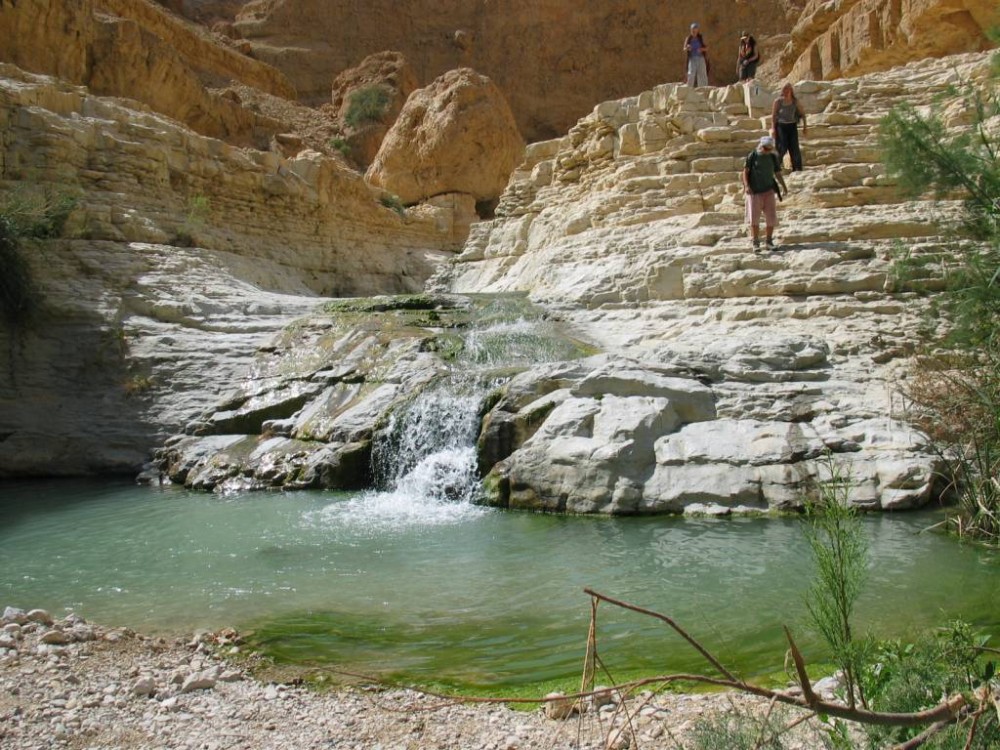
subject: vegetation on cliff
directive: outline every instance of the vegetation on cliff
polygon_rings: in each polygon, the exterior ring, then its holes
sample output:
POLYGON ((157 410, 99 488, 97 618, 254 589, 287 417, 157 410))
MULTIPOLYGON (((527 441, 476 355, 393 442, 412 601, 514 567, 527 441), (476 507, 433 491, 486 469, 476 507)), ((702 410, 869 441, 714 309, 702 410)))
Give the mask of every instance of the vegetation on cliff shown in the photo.
POLYGON ((993 59, 993 76, 982 89, 967 85, 959 92, 969 126, 956 125, 955 106, 939 102, 924 113, 909 107, 896 108, 882 123, 882 144, 888 168, 903 189, 916 195, 930 191, 941 197, 961 195, 967 205, 964 226, 959 228, 959 235, 977 240, 973 244, 957 245, 958 264, 947 269, 945 290, 934 310, 948 322, 946 334, 928 334, 925 353, 906 392, 915 406, 916 419, 948 457, 954 470, 950 479, 960 498, 959 512, 952 518, 956 533, 1000 545, 1000 319, 1000 129, 1000 54, 993 59))
POLYGON ((35 190, 23 188, 12 190, 0 195, 0 267, 3 271, 0 275, 0 313, 9 327, 15 330, 26 324, 37 304, 37 299, 29 263, 24 255, 23 241, 30 238, 45 239, 60 236, 77 200, 73 196, 46 190, 35 190))

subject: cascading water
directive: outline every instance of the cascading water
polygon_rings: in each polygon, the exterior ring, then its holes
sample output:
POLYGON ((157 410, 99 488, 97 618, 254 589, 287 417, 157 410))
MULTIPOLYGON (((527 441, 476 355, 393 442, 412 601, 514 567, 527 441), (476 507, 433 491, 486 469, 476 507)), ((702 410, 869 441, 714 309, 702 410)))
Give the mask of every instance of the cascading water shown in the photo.
POLYGON ((384 428, 376 435, 373 448, 373 470, 379 488, 323 510, 327 521, 380 528, 424 524, 455 523, 489 510, 473 505, 480 491, 476 450, 481 407, 486 395, 504 380, 497 372, 541 362, 579 357, 579 344, 559 335, 552 324, 526 315, 523 300, 500 298, 481 309, 477 323, 464 332, 450 373, 416 395, 409 405, 393 414, 384 428))

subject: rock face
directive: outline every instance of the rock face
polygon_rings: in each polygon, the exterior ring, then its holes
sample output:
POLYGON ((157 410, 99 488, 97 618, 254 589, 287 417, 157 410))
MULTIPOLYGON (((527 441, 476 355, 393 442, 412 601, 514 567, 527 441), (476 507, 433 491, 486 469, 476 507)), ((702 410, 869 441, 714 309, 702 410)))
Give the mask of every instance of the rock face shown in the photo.
POLYGON ((266 148, 270 135, 280 129, 280 125, 210 91, 207 86, 237 80, 271 94, 294 98, 294 88, 279 71, 218 43, 205 29, 183 22, 146 0, 28 0, 0 5, 0 34, 5 38, 3 60, 33 72, 54 75, 67 82, 86 85, 96 94, 131 98, 145 103, 156 111, 182 121, 200 133, 239 144, 266 148))
POLYGON ((235 32, 251 43, 254 57, 272 64, 291 78, 300 95, 313 102, 326 101, 331 77, 382 50, 399 50, 412 65, 421 81, 430 81, 454 68, 471 67, 493 80, 509 102, 522 135, 531 142, 562 134, 597 102, 633 94, 662 82, 683 80, 684 59, 681 49, 691 21, 700 21, 708 44, 716 53, 712 83, 735 81, 735 63, 739 33, 744 27, 759 31, 759 36, 789 32, 801 0, 759 0, 740 4, 729 0, 707 0, 694 11, 676 3, 651 3, 646 0, 621 0, 613 4, 581 3, 570 0, 512 0, 501 4, 484 0, 441 0, 401 3, 390 0, 371 0, 360 6, 350 0, 255 0, 246 4, 236 20, 235 32))
POLYGON ((498 197, 521 156, 524 145, 510 110, 496 86, 487 78, 469 69, 458 69, 445 74, 428 86, 413 93, 386 137, 366 176, 371 183, 380 186, 399 197, 405 203, 414 203, 440 194, 453 193, 471 194, 477 201, 489 201, 498 197))
POLYGON ((386 134, 397 118, 406 100, 420 85, 415 73, 400 53, 388 51, 369 56, 356 67, 342 72, 334 79, 332 87, 332 104, 340 121, 344 123, 351 156, 366 169, 373 161, 386 134), (363 105, 366 97, 379 105, 365 109, 363 105))
POLYGON ((397 212, 384 206, 359 175, 336 161, 309 150, 290 160, 273 153, 242 149, 196 134, 167 118, 89 94, 83 89, 0 64, 0 121, 3 125, 4 190, 63 196, 74 204, 64 239, 26 241, 23 254, 32 268, 41 307, 37 319, 21 331, 0 324, 0 476, 134 472, 165 437, 179 431, 241 377, 261 341, 319 303, 319 296, 417 292, 439 262, 459 248, 474 210, 470 200, 397 212))
MULTIPOLYGON (((766 130, 771 93, 737 86, 705 92, 667 84, 631 99, 601 104, 560 140, 531 145, 500 203, 497 219, 476 226, 463 252, 435 283, 453 292, 526 292, 612 357, 617 373, 598 368, 556 376, 538 372, 517 377, 486 423, 491 457, 497 460, 487 481, 491 503, 521 507, 611 512, 728 512, 734 509, 788 508, 800 501, 811 479, 829 472, 824 454, 852 478, 851 502, 870 509, 917 506, 934 496, 938 462, 921 435, 907 425, 904 399, 897 390, 917 345, 916 331, 928 300, 899 283, 892 268, 899 241, 913 257, 942 257, 950 253, 946 222, 959 214, 956 204, 903 200, 885 175, 875 147, 878 119, 894 104, 947 94, 950 86, 986 76, 987 56, 958 56, 936 63, 929 61, 858 79, 799 85, 798 94, 809 112, 809 133, 803 137, 807 171, 788 175, 789 193, 780 207, 779 252, 755 256, 745 235, 739 174, 743 158, 766 130), (674 376, 695 377, 711 392, 711 405, 677 417, 678 404, 689 403, 698 390, 688 383, 687 394, 664 395, 652 384, 674 376)), ((968 120, 960 104, 947 108, 955 129, 968 120)))
POLYGON ((808 0, 791 32, 791 38, 781 55, 780 69, 791 80, 820 80, 859 75, 926 58, 939 58, 957 53, 983 51, 993 47, 986 33, 1000 21, 995 0, 955 0, 949 3, 938 0, 912 0, 900 3, 889 0, 868 0, 864 2, 830 3, 823 0, 808 0))

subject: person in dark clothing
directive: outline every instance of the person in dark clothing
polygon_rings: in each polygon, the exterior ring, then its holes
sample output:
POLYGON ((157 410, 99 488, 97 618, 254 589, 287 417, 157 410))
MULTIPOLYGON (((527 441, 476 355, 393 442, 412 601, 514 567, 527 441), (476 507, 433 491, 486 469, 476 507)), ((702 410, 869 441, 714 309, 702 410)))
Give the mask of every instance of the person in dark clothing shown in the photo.
POLYGON ((747 31, 742 31, 740 38, 737 66, 738 80, 741 82, 754 79, 758 63, 760 59, 755 38, 747 31))
POLYGON ((781 163, 775 152, 774 139, 770 136, 765 136, 760 139, 758 147, 746 157, 742 174, 742 181, 745 197, 745 216, 750 229, 753 253, 760 252, 760 231, 759 226, 761 215, 765 220, 766 249, 771 250, 775 248, 773 237, 774 230, 778 223, 777 214, 777 202, 782 190, 787 194, 787 188, 781 173, 781 163))
POLYGON ((801 120, 804 135, 807 131, 806 115, 796 97, 791 83, 786 83, 782 88, 780 97, 774 101, 772 109, 772 135, 776 140, 779 157, 783 160, 786 153, 790 155, 792 172, 803 170, 803 164, 798 135, 798 124, 801 120))

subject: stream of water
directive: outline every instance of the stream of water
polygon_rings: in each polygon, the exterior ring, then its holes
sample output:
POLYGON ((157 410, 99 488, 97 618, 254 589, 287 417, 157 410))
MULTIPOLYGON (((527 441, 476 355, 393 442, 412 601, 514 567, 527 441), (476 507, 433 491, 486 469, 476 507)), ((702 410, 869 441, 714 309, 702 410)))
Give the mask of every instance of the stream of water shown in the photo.
MULTIPOLYGON (((375 449, 380 489, 354 494, 317 492, 210 495, 177 488, 75 481, 20 482, 0 485, 0 606, 43 607, 59 615, 71 610, 100 623, 159 633, 228 626, 254 631, 257 644, 279 659, 415 680, 489 686, 533 683, 580 674, 591 610, 584 586, 672 616, 732 667, 750 673, 780 667, 784 651, 782 623, 794 628, 812 661, 823 656, 807 629, 803 596, 811 575, 808 548, 797 519, 586 518, 505 512, 477 506, 475 438, 480 400, 491 384, 489 368, 512 362, 512 348, 525 362, 568 355, 537 337, 538 326, 504 318, 467 341, 456 376, 419 396, 380 433, 375 449)), ((1000 556, 921 530, 940 519, 935 511, 865 518, 871 545, 869 582, 859 608, 859 624, 886 636, 903 636, 956 617, 1000 633, 1000 556)), ((597 632, 604 663, 620 671, 702 670, 704 666, 676 635, 650 619, 602 605, 597 632)))

